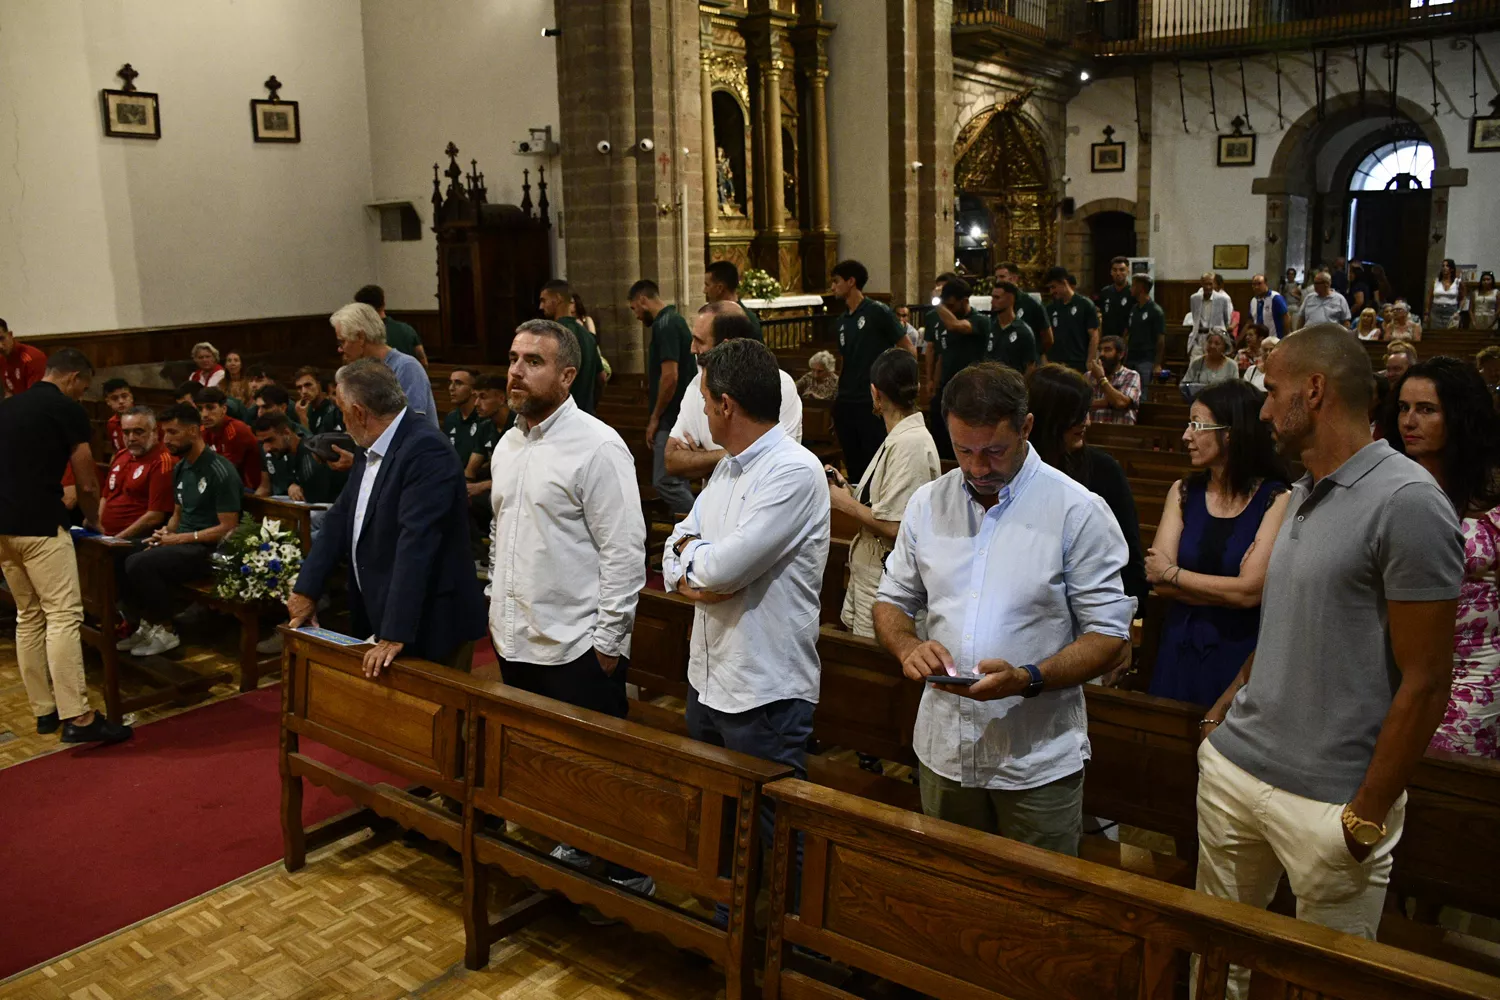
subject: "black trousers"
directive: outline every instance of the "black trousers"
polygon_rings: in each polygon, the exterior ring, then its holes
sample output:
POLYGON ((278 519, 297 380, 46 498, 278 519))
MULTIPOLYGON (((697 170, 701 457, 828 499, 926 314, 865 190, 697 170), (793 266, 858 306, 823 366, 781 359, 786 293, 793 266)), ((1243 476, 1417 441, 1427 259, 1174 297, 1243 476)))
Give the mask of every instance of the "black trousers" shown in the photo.
POLYGON ((129 586, 128 598, 131 605, 139 609, 142 617, 155 624, 168 624, 177 604, 173 586, 205 578, 211 574, 214 545, 206 543, 187 543, 179 545, 148 547, 127 557, 124 567, 125 576, 129 586))
POLYGON ((842 452, 848 480, 852 483, 858 483, 884 440, 886 433, 883 419, 873 412, 871 401, 866 400, 835 400, 832 409, 832 419, 842 452))
POLYGON ((934 394, 930 403, 926 421, 940 458, 946 460, 953 460, 955 456, 942 407, 941 388, 934 394))

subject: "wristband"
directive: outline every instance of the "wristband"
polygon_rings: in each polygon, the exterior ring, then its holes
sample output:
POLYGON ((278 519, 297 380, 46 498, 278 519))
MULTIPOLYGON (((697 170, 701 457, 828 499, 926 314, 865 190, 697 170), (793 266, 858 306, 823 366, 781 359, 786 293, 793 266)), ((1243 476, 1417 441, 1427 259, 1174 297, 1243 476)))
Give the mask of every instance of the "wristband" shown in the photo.
POLYGON ((1204 717, 1199 721, 1200 728, 1204 725, 1211 725, 1215 726, 1222 725, 1224 720, 1217 720, 1204 717))
POLYGON ((1020 667, 1030 675, 1030 681, 1021 694, 1023 698, 1033 698, 1039 695, 1044 689, 1044 679, 1036 664, 1027 664, 1020 667))

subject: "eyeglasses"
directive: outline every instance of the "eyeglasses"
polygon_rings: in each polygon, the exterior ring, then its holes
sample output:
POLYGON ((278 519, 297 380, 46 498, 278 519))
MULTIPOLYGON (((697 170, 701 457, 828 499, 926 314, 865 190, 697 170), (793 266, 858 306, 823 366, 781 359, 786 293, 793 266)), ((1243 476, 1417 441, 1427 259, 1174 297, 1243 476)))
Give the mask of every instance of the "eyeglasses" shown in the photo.
POLYGON ((1195 433, 1199 432, 1228 429, 1228 425, 1213 424, 1196 421, 1190 421, 1186 424, 1188 430, 1195 433))

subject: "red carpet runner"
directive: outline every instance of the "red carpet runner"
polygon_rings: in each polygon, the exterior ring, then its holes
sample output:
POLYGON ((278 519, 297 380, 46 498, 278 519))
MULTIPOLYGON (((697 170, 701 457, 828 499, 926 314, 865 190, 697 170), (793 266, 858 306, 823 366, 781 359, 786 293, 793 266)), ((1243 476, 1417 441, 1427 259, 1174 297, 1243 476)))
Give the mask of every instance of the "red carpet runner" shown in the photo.
MULTIPOLYGON (((276 761, 281 695, 278 685, 137 728, 133 741, 116 747, 72 749, 0 770, 0 894, 6 915, 0 934, 0 979, 51 958, 254 871, 280 858, 280 781, 276 761)), ((351 808, 351 803, 307 782, 303 817, 309 825, 351 808)), ((366 780, 381 780, 381 772, 324 748, 304 743, 306 751, 366 780)))

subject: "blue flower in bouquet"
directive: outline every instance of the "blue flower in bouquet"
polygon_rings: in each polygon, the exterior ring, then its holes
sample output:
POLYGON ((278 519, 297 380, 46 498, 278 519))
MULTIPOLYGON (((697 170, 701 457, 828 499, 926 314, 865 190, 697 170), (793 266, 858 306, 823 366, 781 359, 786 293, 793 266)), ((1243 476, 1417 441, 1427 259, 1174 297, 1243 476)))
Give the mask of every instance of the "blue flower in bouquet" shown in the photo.
POLYGON ((282 561, 273 557, 267 564, 268 569, 274 574, 279 574, 283 566, 282 561))
POLYGON ((247 576, 251 575, 253 569, 248 564, 240 566, 241 574, 247 576))
POLYGON ((271 547, 270 542, 262 542, 258 549, 261 551, 269 551, 271 547))

